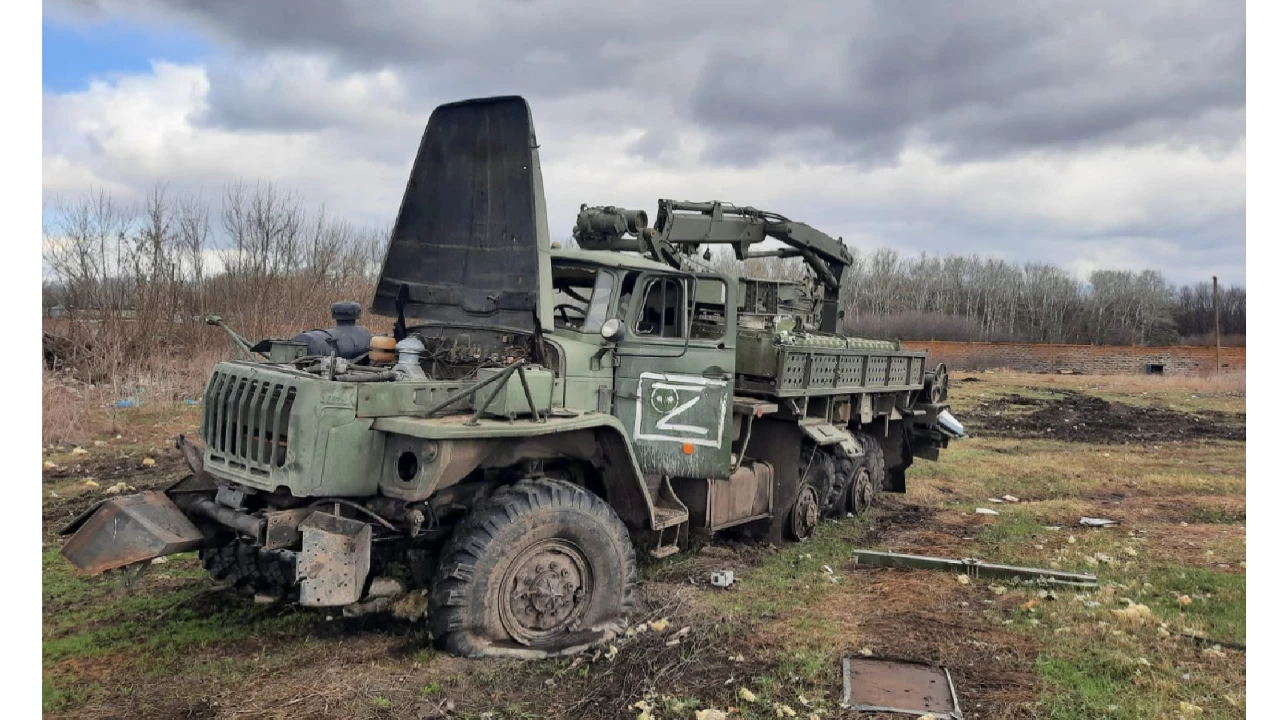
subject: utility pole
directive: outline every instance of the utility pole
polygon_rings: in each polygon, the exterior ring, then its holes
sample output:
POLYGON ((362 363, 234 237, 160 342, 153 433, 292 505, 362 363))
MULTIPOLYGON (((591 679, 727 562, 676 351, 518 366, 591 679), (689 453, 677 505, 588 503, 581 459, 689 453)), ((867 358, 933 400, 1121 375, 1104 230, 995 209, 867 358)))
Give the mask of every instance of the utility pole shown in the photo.
POLYGON ((1215 329, 1215 374, 1219 374, 1221 369, 1220 352, 1221 347, 1220 342, 1219 301, 1218 303, 1218 284, 1217 277, 1213 275, 1213 306, 1215 329))

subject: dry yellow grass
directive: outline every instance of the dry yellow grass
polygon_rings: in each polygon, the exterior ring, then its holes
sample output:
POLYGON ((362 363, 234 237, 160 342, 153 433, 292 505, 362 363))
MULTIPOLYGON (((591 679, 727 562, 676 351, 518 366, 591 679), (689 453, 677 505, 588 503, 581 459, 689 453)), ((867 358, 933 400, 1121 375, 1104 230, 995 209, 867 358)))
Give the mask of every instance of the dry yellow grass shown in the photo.
POLYGON ((42 441, 44 445, 80 445, 105 436, 114 436, 135 422, 136 417, 152 417, 152 410, 163 412, 187 407, 187 402, 200 399, 211 368, 220 360, 230 357, 229 347, 226 351, 207 350, 197 354, 177 354, 157 356, 143 368, 137 368, 108 382, 92 383, 78 379, 73 373, 44 370, 42 377, 42 441), (115 405, 120 400, 132 400, 136 407, 120 408, 115 405))

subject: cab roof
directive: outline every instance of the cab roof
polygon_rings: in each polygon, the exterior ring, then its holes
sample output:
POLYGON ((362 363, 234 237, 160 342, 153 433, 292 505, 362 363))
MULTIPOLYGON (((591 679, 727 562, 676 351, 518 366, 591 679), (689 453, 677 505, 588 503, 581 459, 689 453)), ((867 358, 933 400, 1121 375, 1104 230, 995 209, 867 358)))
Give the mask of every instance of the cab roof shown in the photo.
POLYGON ((552 248, 551 253, 552 262, 565 261, 619 268, 665 272, 681 272, 671 266, 641 257, 613 251, 566 249, 552 248))

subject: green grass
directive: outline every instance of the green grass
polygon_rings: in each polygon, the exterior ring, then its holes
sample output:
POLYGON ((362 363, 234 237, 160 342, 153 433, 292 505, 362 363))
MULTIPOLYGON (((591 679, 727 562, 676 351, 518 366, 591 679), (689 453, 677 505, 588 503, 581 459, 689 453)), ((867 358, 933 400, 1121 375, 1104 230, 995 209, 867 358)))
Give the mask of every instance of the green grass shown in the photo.
POLYGON ((774 617, 787 613, 802 622, 815 620, 817 616, 807 612, 831 592, 835 584, 846 581, 838 569, 847 566, 852 558, 849 538, 857 535, 870 519, 865 516, 860 518, 822 521, 809 541, 802 543, 789 543, 781 549, 765 556, 759 565, 743 572, 735 581, 735 592, 711 594, 708 599, 730 613, 743 614, 751 618, 774 617), (825 573, 824 566, 832 568, 833 574, 825 573), (830 582, 834 575, 837 583, 830 582))
POLYGON ((1187 514, 1187 522, 1202 524, 1242 524, 1245 520, 1245 515, 1243 510, 1237 512, 1218 507, 1200 505, 1190 508, 1187 514))
MULTIPOLYGON (((245 676, 244 662, 233 658, 201 657, 203 651, 214 649, 222 644, 250 639, 263 644, 272 638, 304 635, 321 620, 318 614, 291 608, 266 608, 241 602, 219 603, 217 610, 194 606, 209 589, 209 580, 192 553, 170 556, 165 564, 151 566, 130 588, 122 588, 112 576, 85 577, 78 575, 53 546, 43 551, 43 707, 49 712, 79 705, 92 697, 107 692, 118 697, 123 689, 90 682, 65 663, 101 660, 118 672, 128 672, 142 681, 167 678, 179 664, 190 681, 237 681, 245 676)), ((272 658, 253 667, 258 672, 286 662, 288 658, 272 658)))
POLYGON ((1244 573, 1218 572, 1202 568, 1160 567, 1141 579, 1152 584, 1150 595, 1158 600, 1148 603, 1154 612, 1167 622, 1171 628, 1186 626, 1214 639, 1241 644, 1245 643, 1246 614, 1245 610, 1246 580, 1244 573), (1178 604, 1175 595, 1191 597, 1193 602, 1185 607, 1178 604))

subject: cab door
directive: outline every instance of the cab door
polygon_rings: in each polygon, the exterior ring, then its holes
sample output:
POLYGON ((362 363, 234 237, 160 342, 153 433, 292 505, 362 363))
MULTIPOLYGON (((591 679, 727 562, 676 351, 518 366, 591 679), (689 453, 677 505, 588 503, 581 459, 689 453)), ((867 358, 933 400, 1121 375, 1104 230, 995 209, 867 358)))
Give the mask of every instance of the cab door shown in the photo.
POLYGON ((654 272, 638 272, 625 278, 619 310, 625 311, 624 332, 615 349, 616 362, 614 412, 631 434, 638 461, 644 473, 676 477, 725 478, 730 472, 732 438, 732 400, 735 365, 734 339, 737 313, 726 277, 654 272))

